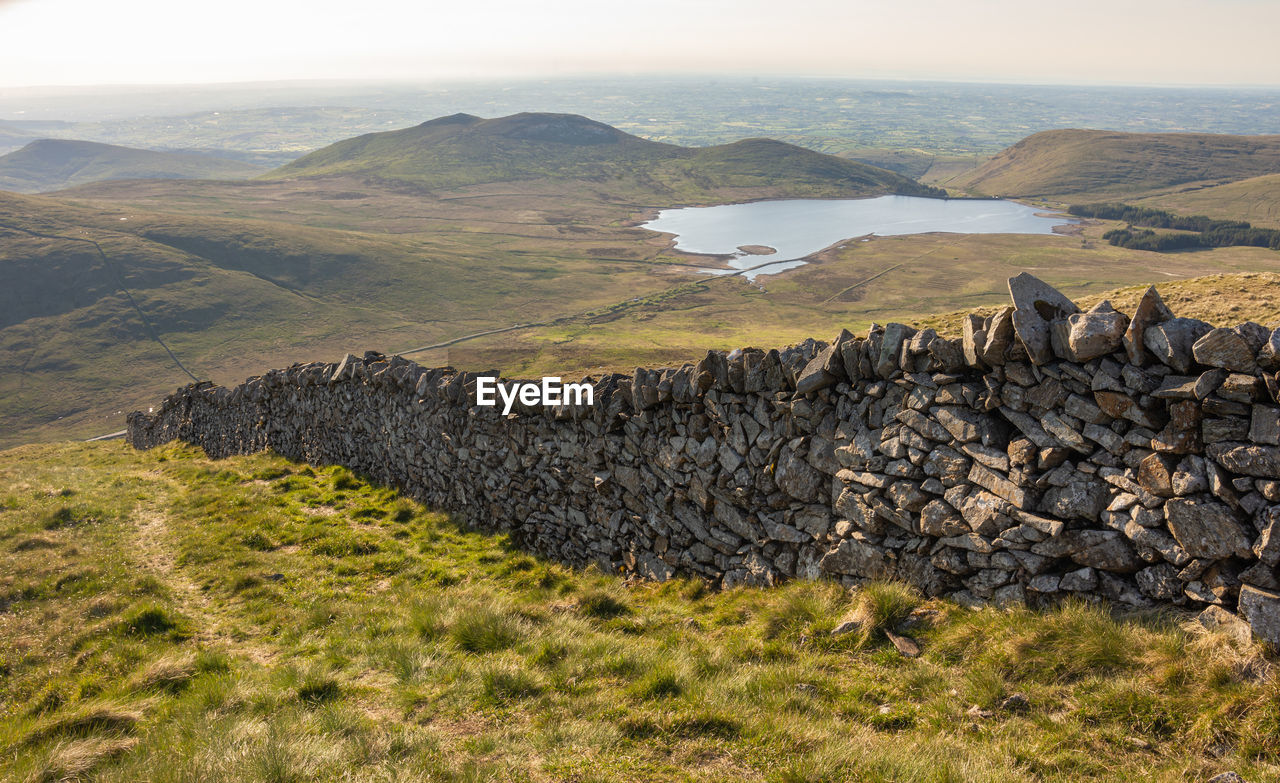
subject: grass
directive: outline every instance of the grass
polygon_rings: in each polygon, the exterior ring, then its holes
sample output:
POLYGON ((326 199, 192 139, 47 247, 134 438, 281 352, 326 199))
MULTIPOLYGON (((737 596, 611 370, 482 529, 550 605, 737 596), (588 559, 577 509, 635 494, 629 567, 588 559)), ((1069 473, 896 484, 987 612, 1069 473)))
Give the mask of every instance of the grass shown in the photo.
MULTIPOLYGON (((851 195, 818 187, 838 170, 856 192, 883 190, 848 167, 826 170, 811 153, 774 154, 773 142, 745 142, 700 150, 693 158, 662 158, 646 174, 587 182, 545 177, 428 191, 348 176, 245 182, 153 180, 94 184, 46 198, 0 194, 0 225, 63 237, 59 239, 6 230, 0 259, 14 285, 0 321, 0 445, 91 436, 122 430, 126 411, 154 406, 163 395, 189 380, 156 342, 120 289, 117 271, 166 344, 199 377, 231 385, 268 368, 374 350, 405 351, 516 324, 540 325, 412 354, 421 363, 518 374, 561 375, 695 361, 709 348, 771 347, 880 323, 1007 303, 1006 277, 1028 270, 1075 296, 1098 294, 1117 287, 1212 275, 1280 271, 1280 255, 1260 248, 1234 248, 1192 253, 1156 254, 1113 248, 1099 238, 1106 225, 1089 225, 1073 236, 945 235, 888 237, 832 248, 808 266, 752 284, 691 273, 686 263, 717 263, 673 253, 668 237, 635 229, 641 219, 667 206, 787 196, 851 195), (64 237, 95 240, 120 269, 104 264, 91 245, 64 237)), ((640 158, 668 147, 635 140, 640 158)), ((1261 196, 1222 207, 1256 209, 1261 196)))
POLYGON ((533 780, 987 781, 1200 780, 1232 768, 1255 782, 1280 775, 1280 687, 1261 651, 1193 630, 1171 614, 1114 617, 1097 605, 1067 604, 1053 610, 973 610, 922 597, 901 584, 875 584, 853 593, 828 583, 790 583, 774 589, 707 590, 700 582, 632 583, 594 571, 567 568, 510 548, 505 538, 478 534, 343 469, 310 467, 267 454, 214 462, 183 446, 138 453, 116 443, 27 446, 0 455, 0 780, 485 780, 513 776, 533 780), (93 509, 93 523, 46 527, 62 507, 93 509), (916 659, 900 656, 884 631, 909 635, 923 648, 916 659), (351 539, 377 544, 374 552, 346 551, 351 539), (831 634, 844 620, 856 620, 857 633, 831 634))
POLYGON ((975 169, 947 181, 945 185, 974 193, 1012 197, 1052 197, 1083 203, 1091 201, 1118 200, 1228 183, 1280 171, 1280 137, 1181 133, 1132 133, 1073 129, 1044 131, 1029 136, 975 169))

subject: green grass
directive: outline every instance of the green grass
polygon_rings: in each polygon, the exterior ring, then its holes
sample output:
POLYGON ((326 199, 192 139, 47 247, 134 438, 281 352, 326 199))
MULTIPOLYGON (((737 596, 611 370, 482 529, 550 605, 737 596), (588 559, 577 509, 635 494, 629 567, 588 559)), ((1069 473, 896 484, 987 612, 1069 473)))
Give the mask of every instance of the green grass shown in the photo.
POLYGON ((889 193, 924 194, 929 189, 897 173, 774 140, 750 139, 715 146, 693 148, 649 141, 579 115, 524 113, 487 120, 464 114, 438 118, 413 127, 365 135, 337 142, 263 175, 266 180, 336 175, 373 177, 426 189, 454 189, 474 185, 532 180, 576 180, 610 200, 677 203, 713 199, 725 188, 765 188, 790 196, 859 196, 889 193))
POLYGON ((0 456, 0 780, 192 780, 558 780, 965 781, 1186 780, 1235 769, 1252 781, 1280 775, 1280 683, 1258 677, 1268 667, 1258 650, 1192 631, 1173 615, 1112 616, 1099 606, 1072 603, 1053 610, 971 610, 920 596, 900 584, 876 584, 854 593, 825 582, 715 593, 698 582, 630 583, 593 571, 567 568, 512 549, 505 538, 472 532, 342 468, 316 468, 265 455, 214 462, 183 446, 143 453, 109 443, 22 447, 0 456), (895 628, 920 642, 921 657, 902 658, 882 633, 895 628), (73 525, 47 526, 65 508, 92 509, 73 525), (350 539, 376 544, 376 552, 345 551, 350 539), (831 635, 847 619, 858 620, 858 633, 831 635), (1026 697, 1027 709, 1002 707, 1014 693, 1026 697))

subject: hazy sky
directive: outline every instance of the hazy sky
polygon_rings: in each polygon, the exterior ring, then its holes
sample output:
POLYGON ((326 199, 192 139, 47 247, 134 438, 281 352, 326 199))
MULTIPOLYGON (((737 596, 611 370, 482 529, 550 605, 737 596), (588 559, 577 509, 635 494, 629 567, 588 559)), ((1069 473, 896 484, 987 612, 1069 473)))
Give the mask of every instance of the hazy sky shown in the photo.
POLYGON ((375 78, 420 79, 569 74, 703 72, 1068 83, 1280 85, 1280 0, 1076 0, 1064 4, 1018 0, 615 0, 300 0, 0 0, 0 86, 119 83, 206 82, 320 78, 375 78))

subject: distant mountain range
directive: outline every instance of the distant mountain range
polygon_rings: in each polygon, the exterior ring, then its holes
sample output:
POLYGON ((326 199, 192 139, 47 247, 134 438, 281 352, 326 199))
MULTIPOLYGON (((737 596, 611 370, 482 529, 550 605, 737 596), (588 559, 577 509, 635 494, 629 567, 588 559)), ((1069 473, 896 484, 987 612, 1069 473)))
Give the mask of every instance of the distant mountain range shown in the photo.
POLYGON ((146 150, 78 140, 42 139, 30 143, 18 150, 0 157, 0 189, 24 193, 45 192, 103 180, 134 179, 244 179, 263 172, 263 168, 235 160, 205 154, 146 150))
POLYGON ((1125 133, 1091 130, 1053 130, 1034 134, 1000 153, 973 171, 950 180, 946 185, 976 194, 1011 197, 1044 197, 1076 202, 1114 198, 1130 198, 1178 190, 1219 185, 1261 175, 1280 173, 1280 135, 1258 136, 1176 133, 1125 133))
POLYGON ((525 113, 487 120, 467 114, 455 114, 396 131, 367 134, 330 145, 268 173, 266 179, 345 175, 357 175, 433 189, 445 189, 497 182, 582 179, 619 192, 649 191, 703 194, 722 188, 775 188, 801 195, 878 195, 886 193, 929 195, 937 192, 897 173, 773 140, 749 139, 729 144, 694 148, 649 141, 588 118, 569 114, 525 113))

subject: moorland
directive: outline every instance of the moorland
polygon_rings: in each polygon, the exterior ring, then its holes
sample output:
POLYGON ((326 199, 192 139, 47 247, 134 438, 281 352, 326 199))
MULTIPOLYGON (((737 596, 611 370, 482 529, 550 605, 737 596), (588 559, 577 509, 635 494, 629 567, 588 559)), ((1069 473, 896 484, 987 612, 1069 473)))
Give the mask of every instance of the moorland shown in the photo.
POLYGON ((1029 270, 1087 306, 1106 298, 1127 313, 1152 281, 1176 314, 1222 324, 1280 322, 1280 252, 1252 246, 1158 253, 1113 246, 1102 237, 1123 223, 1091 219, 1053 236, 919 234, 836 244, 797 269, 756 279, 695 273, 721 259, 686 256, 638 224, 664 207, 783 197, 1016 193, 1050 211, 1099 199, 1278 228, 1274 139, 1220 135, 1258 133, 1280 104, 1272 93, 898 85, 789 83, 653 84, 624 101, 599 88, 523 84, 516 91, 380 92, 362 108, 337 86, 314 90, 300 107, 281 109, 278 91, 226 92, 227 109, 172 116, 183 95, 135 96, 128 116, 110 98, 0 96, 0 112, 22 99, 26 120, 0 123, 0 147, 16 150, 44 136, 148 147, 142 161, 169 178, 118 179, 137 154, 96 147, 82 179, 58 175, 45 157, 33 195, 0 191, 0 613, 0 778, 20 780, 684 780, 1202 780, 1231 769, 1253 782, 1280 774, 1280 694, 1269 653, 1254 642, 1171 613, 1115 616, 1099 605, 974 610, 921 596, 901 584, 871 584, 854 593, 824 582, 714 592, 696 580, 638 583, 533 557, 341 468, 301 465, 270 454, 216 461, 177 444, 137 453, 120 442, 20 444, 102 435, 192 377, 230 383, 272 367, 374 349, 467 369, 562 376, 695 360, 708 348, 770 347, 897 319, 957 335, 961 314, 1007 302, 1006 277, 1029 270), (188 150, 214 151, 262 176, 164 170, 188 150), (909 631, 922 652, 904 655, 886 631, 909 631), (544 110, 583 111, 592 117, 512 113, 539 99, 544 110), (1112 128, 1103 138, 1077 131, 1032 134, 1071 126, 1112 128), (779 86, 802 99, 780 111, 779 86))
MULTIPOLYGON (((520 374, 576 374, 690 360, 709 348, 780 344, 892 320, 907 320, 1001 301, 1005 278, 1026 270, 1042 276, 1076 298, 1124 285, 1225 274, 1279 272, 1280 255, 1264 248, 1228 247, 1185 253, 1154 253, 1111 246, 1100 238, 1115 221, 1090 221, 1058 236, 927 234, 837 245, 801 269, 748 282, 738 276, 708 277, 689 268, 719 263, 672 252, 670 238, 636 227, 662 207, 770 198, 940 193, 900 173, 764 138, 693 148, 645 139, 577 115, 528 113, 485 120, 465 113, 338 142, 249 180, 108 179, 37 195, 0 194, 1 249, 7 281, 0 335, 0 443, 101 435, 121 429, 124 412, 154 403, 166 391, 195 377, 229 384, 268 367, 358 350, 411 351, 420 362, 520 374)), ((1197 157, 1207 138, 1183 133, 1152 138, 1111 134, 1093 157, 1067 132, 1034 136, 980 168, 940 183, 954 195, 977 191, 997 164, 1002 191, 1024 181, 1048 210, 1100 194, 1137 203, 1193 203, 1201 212, 1234 212, 1242 202, 1237 190, 1211 205, 1215 188, 1242 188, 1274 168, 1269 137, 1206 137, 1221 145, 1255 144, 1265 154, 1197 157), (1161 172, 1138 151, 1144 144, 1159 152, 1161 172)))

